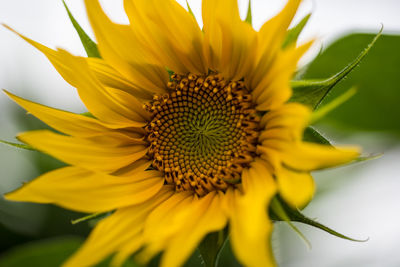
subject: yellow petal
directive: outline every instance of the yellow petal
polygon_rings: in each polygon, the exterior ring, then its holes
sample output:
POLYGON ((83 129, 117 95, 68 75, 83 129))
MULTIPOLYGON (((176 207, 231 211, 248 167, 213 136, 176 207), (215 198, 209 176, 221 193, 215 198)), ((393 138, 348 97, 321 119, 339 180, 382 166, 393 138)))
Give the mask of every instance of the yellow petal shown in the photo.
POLYGON ((265 114, 261 119, 260 123, 260 127, 264 129, 259 139, 261 142, 267 139, 267 134, 274 134, 271 132, 278 130, 286 131, 290 132, 292 139, 297 140, 301 140, 304 128, 308 125, 311 113, 310 109, 303 105, 298 103, 287 103, 279 108, 271 111, 265 114))
POLYGON ((180 218, 178 214, 185 212, 193 201, 193 193, 188 191, 177 192, 167 200, 158 206, 147 218, 143 234, 146 246, 137 257, 138 262, 146 263, 157 254, 166 248, 171 237, 181 231, 181 229, 186 222, 176 218, 180 218), (168 227, 164 226, 168 225, 168 227))
POLYGON ((147 147, 142 145, 132 145, 120 147, 115 147, 97 143, 88 140, 67 136, 60 135, 46 130, 39 130, 25 133, 18 135, 18 139, 24 142, 69 164, 85 168, 90 170, 110 173, 129 165, 144 156, 147 152, 147 147))
POLYGON ((242 174, 243 185, 245 192, 243 195, 238 192, 234 195, 234 202, 231 207, 230 220, 231 244, 236 256, 244 266, 259 267, 275 266, 273 255, 271 249, 270 241, 272 230, 272 223, 269 219, 267 214, 269 201, 276 192, 276 185, 267 167, 259 161, 252 164, 251 169, 245 169, 242 174))
MULTIPOLYGON (((295 171, 305 172, 332 167, 348 163, 356 159, 360 154, 360 149, 357 147, 335 147, 298 141, 294 142, 288 142, 287 140, 267 139, 259 146, 257 148, 262 157, 268 160, 268 156, 274 155, 278 160, 284 166, 295 171)), ((278 170, 281 164, 274 165, 278 170)))
POLYGON ((171 239, 162 257, 160 266, 165 267, 181 266, 193 252, 201 241, 208 233, 217 231, 223 229, 227 222, 227 218, 223 211, 223 202, 224 194, 220 192, 218 193, 213 192, 199 199, 195 198, 193 202, 186 206, 186 212, 181 215, 181 218, 177 217, 177 220, 185 222, 180 229, 171 239))
POLYGON ((152 160, 147 159, 143 158, 144 159, 140 159, 129 165, 121 169, 114 173, 112 174, 116 176, 128 177, 133 176, 138 172, 144 171, 148 169, 152 163, 152 160))
POLYGON ((303 208, 312 198, 314 194, 315 190, 315 184, 313 178, 309 172, 297 172, 289 170, 285 168, 281 168, 281 169, 277 175, 277 180, 280 194, 285 200, 288 204, 295 208, 303 208))
POLYGON ((168 81, 168 74, 164 67, 156 59, 150 52, 148 46, 153 44, 148 42, 145 46, 141 44, 141 40, 133 34, 131 27, 127 25, 121 25, 113 23, 104 12, 99 4, 98 0, 85 0, 87 13, 97 40, 99 49, 102 57, 116 70, 130 81, 143 90, 147 90, 154 93, 161 93, 165 92, 166 86, 165 86, 168 81))
POLYGON ((204 27, 204 31, 207 32, 207 30, 212 30, 212 28, 215 28, 218 20, 222 20, 228 22, 234 23, 240 20, 238 5, 236 0, 217 1, 209 0, 202 0, 202 15, 204 27))
MULTIPOLYGON (((43 122, 57 130, 67 134, 79 137, 88 137, 95 136, 103 133, 111 131, 99 121, 93 118, 49 107, 24 99, 5 91, 8 96, 25 109, 36 117, 43 121, 43 122)), ((122 134, 117 136, 122 138, 122 134)))
POLYGON ((312 143, 302 142, 302 143, 284 145, 283 160, 282 158, 283 163, 292 168, 296 170, 307 171, 316 170, 335 166, 347 163, 357 158, 360 154, 360 149, 356 147, 333 147, 325 145, 321 145, 312 143))
POLYGON ((140 43, 147 49, 152 52, 155 58, 167 67, 175 72, 183 74, 190 72, 198 74, 202 74, 208 71, 203 53, 203 35, 195 19, 181 6, 175 0, 165 0, 161 1, 155 0, 124 0, 125 9, 130 21, 132 30, 140 43))
MULTIPOLYGON (((300 4, 303 0, 289 0, 285 6, 280 13, 270 20, 263 24, 260 30, 261 35, 265 37, 269 36, 277 38, 276 42, 282 41, 286 35, 286 31, 295 15, 300 4)), ((269 40, 266 37, 265 40, 269 40)))
POLYGON ((289 128, 280 128, 276 127, 278 128, 273 128, 266 130, 265 130, 260 134, 259 139, 261 142, 265 140, 276 140, 289 141, 289 142, 294 140, 293 130, 289 128))
POLYGON ((146 224, 146 229, 144 234, 148 242, 155 242, 164 238, 170 235, 179 230, 180 221, 176 224, 170 223, 174 220, 172 214, 176 215, 178 210, 185 210, 193 201, 193 193, 189 191, 184 191, 182 192, 177 192, 166 201, 160 205, 151 213, 147 219, 146 224), (165 228, 166 222, 168 222, 169 227, 165 228))
POLYGON ((281 167, 281 154, 274 149, 274 148, 266 146, 258 146, 257 149, 257 153, 259 153, 261 158, 262 159, 270 164, 272 169, 275 170, 275 171, 280 169, 281 167))
POLYGON ((88 109, 94 116, 103 121, 112 125, 117 125, 113 127, 143 127, 147 121, 147 117, 143 117, 143 109, 141 104, 137 101, 128 106, 117 98, 106 89, 101 84, 91 72, 84 58, 73 56, 64 50, 60 50, 57 52, 58 60, 62 60, 63 68, 65 69, 59 69, 60 74, 68 81, 77 88, 79 94, 82 100, 88 109), (79 72, 74 70, 79 69, 79 72))
MULTIPOLYGON (((267 129, 275 126, 280 123, 281 123, 282 119, 289 118, 294 118, 291 120, 303 121, 307 120, 311 113, 311 110, 305 106, 299 103, 295 103, 287 103, 279 108, 269 112, 265 114, 262 118, 260 122, 260 126, 267 129)), ((298 124, 300 123, 296 123, 296 125, 298 124)), ((285 125, 287 124, 282 124, 285 125)))
POLYGON ((248 23, 244 22, 240 19, 236 0, 222 1, 204 0, 202 8, 205 37, 204 49, 211 69, 221 72, 224 77, 228 79, 239 80, 251 73, 255 59, 256 54, 257 36, 255 32, 248 23))
POLYGON ((135 111, 138 108, 142 108, 141 106, 135 108, 124 106, 115 99, 101 84, 91 72, 85 59, 80 57, 76 57, 63 50, 55 51, 32 40, 20 34, 9 28, 26 41, 46 55, 46 56, 51 62, 64 79, 77 89, 82 100, 90 112, 99 119, 108 124, 109 127, 117 128, 126 127, 143 127, 146 123, 146 119, 135 111))
POLYGON ((271 64, 277 51, 281 49, 282 42, 287 33, 287 30, 293 18, 296 13, 297 9, 300 4, 301 0, 288 0, 286 5, 280 13, 270 20, 265 23, 261 28, 259 32, 260 41, 259 44, 258 53, 259 55, 258 64, 265 67, 271 64))
POLYGON ((147 145, 148 143, 143 135, 144 134, 132 132, 131 133, 115 131, 110 131, 108 132, 103 132, 93 136, 85 138, 85 139, 90 141, 94 143, 102 144, 106 144, 109 146, 117 147, 119 146, 142 145, 147 145))
MULTIPOLYGON (((284 9, 275 17, 265 23, 261 28, 258 35, 258 40, 257 55, 254 61, 255 67, 249 79, 250 88, 254 89, 253 96, 258 105, 256 108, 263 111, 275 108, 287 101, 291 95, 291 89, 289 86, 289 81, 297 64, 298 59, 289 57, 294 53, 286 51, 282 51, 281 47, 283 40, 287 33, 287 29, 296 12, 301 0, 289 0, 284 9), (263 94, 263 99, 259 99, 262 92, 263 94)), ((301 54, 300 52, 296 54, 301 54)))
POLYGON ((113 253, 118 252, 123 252, 128 248, 136 248, 135 250, 141 247, 143 243, 142 234, 144 222, 149 213, 158 205, 170 197, 173 193, 172 187, 164 186, 158 194, 144 203, 120 209, 113 214, 99 222, 86 241, 80 249, 70 258, 63 265, 63 267, 90 266, 94 265, 107 257, 113 253))
POLYGON ((128 93, 136 97, 137 98, 147 100, 151 100, 153 96, 153 92, 135 85, 130 81, 124 77, 119 73, 104 60, 102 59, 96 58, 90 57, 92 58, 86 58, 88 65, 91 70, 96 76, 98 80, 102 83, 104 87, 109 87, 118 89, 128 93))
POLYGON ((252 88, 254 88, 252 95, 257 105, 256 109, 265 111, 278 107, 287 101, 290 97, 292 93, 290 86, 290 81, 297 67, 297 63, 302 56, 309 48, 313 44, 313 40, 298 47, 292 47, 284 51, 279 52, 271 65, 258 66, 257 73, 261 76, 259 80, 253 80, 252 88))
MULTIPOLYGON (((144 121, 148 122, 152 119, 151 118, 150 114, 143 108, 143 102, 140 101, 131 94, 119 89, 114 88, 110 87, 104 87, 111 96, 126 109, 130 109, 134 111, 135 115, 139 115, 144 121)), ((128 112, 125 114, 129 115, 128 112)))
POLYGON ((163 185, 162 173, 154 171, 141 172, 128 178, 124 178, 96 173, 75 167, 66 167, 49 172, 37 178, 14 191, 5 195, 6 199, 10 200, 43 203, 52 203, 70 209, 82 212, 103 212, 126 206, 132 205, 144 202, 153 196, 160 190, 163 185))

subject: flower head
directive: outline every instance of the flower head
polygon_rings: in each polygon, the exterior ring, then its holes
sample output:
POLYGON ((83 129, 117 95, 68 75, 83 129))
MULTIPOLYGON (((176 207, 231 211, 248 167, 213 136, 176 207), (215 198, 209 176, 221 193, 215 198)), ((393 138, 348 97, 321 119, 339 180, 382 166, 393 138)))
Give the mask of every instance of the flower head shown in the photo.
POLYGON ((247 266, 273 266, 274 262, 269 243, 272 227, 267 211, 271 199, 278 193, 292 207, 303 207, 312 197, 315 187, 309 171, 349 162, 359 155, 356 148, 341 149, 301 141, 303 132, 309 121, 311 110, 298 103, 286 103, 291 95, 290 80, 296 68, 298 60, 311 44, 282 46, 289 25, 301 0, 290 0, 282 11, 256 31, 247 23, 240 19, 236 0, 219 1, 203 0, 203 32, 193 16, 173 0, 124 0, 125 9, 130 21, 129 25, 114 24, 104 13, 97 0, 85 0, 87 11, 97 40, 101 58, 87 58, 74 56, 61 49, 53 50, 24 37, 30 43, 44 53, 67 82, 74 86, 92 116, 85 116, 55 109, 37 104, 8 93, 11 98, 41 120, 63 134, 43 130, 27 132, 17 136, 20 140, 71 165, 48 173, 5 196, 11 200, 51 203, 82 212, 116 211, 98 224, 82 248, 66 262, 64 266, 83 266, 92 265, 114 253, 113 265, 119 265, 135 252, 138 260, 146 261, 162 251, 161 266, 179 266, 183 263, 207 234, 229 227, 233 249, 240 262, 247 266))

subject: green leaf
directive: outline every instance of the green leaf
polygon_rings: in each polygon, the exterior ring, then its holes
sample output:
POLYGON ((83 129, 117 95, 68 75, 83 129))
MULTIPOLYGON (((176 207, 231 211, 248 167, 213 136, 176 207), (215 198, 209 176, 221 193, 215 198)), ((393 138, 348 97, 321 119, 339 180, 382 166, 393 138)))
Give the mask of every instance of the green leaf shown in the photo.
POLYGON ((327 115, 330 112, 339 106, 344 103, 356 94, 357 90, 354 86, 341 95, 331 101, 327 104, 323 105, 322 107, 312 113, 310 124, 312 124, 316 122, 327 115))
POLYGON ((81 238, 70 237, 68 238, 59 238, 51 239, 29 243, 14 248, 3 254, 0 260, 0 267, 14 267, 33 266, 50 267, 59 266, 78 248, 81 243, 81 238))
POLYGON ((290 45, 297 42, 297 40, 300 34, 307 23, 311 15, 311 13, 310 13, 304 17, 297 25, 292 28, 288 30, 286 37, 282 45, 282 48, 285 48, 290 45))
POLYGON ((72 23, 79 36, 83 46, 88 56, 88 57, 92 57, 101 58, 100 54, 98 50, 97 45, 86 33, 78 23, 73 16, 69 9, 64 0, 62 0, 65 8, 72 23))
POLYGON ((310 126, 306 128, 303 135, 303 140, 309 142, 310 142, 327 145, 332 145, 329 140, 319 133, 316 129, 311 126, 310 126))
MULTIPOLYGON (((292 102, 299 102, 308 105, 314 109, 318 108, 318 107, 325 98, 336 85, 350 74, 359 64, 363 58, 367 55, 378 39, 381 35, 382 29, 373 39, 369 44, 359 56, 338 73, 327 79, 300 80, 290 82, 293 89, 293 94, 290 100, 292 102)), ((310 73, 313 69, 314 66, 312 62, 309 68, 305 76, 305 77, 309 77, 310 73)), ((331 62, 328 64, 334 64, 337 56, 339 58, 339 52, 335 57, 331 57, 331 62)), ((325 74, 330 72, 326 71, 325 74)))
POLYGON ((368 241, 368 239, 362 240, 351 238, 340 233, 316 221, 309 218, 304 215, 298 210, 296 210, 292 208, 288 205, 281 199, 279 198, 275 198, 276 202, 280 205, 284 213, 287 214, 288 218, 284 219, 283 219, 276 213, 274 209, 270 209, 272 213, 270 215, 273 220, 280 221, 285 221, 288 219, 293 222, 298 222, 312 226, 317 228, 337 237, 348 240, 356 242, 364 242, 368 241))
POLYGON ((220 253, 227 239, 228 233, 228 231, 226 227, 225 229, 218 232, 211 233, 206 236, 200 244, 198 248, 201 256, 203 260, 206 267, 213 267, 218 266, 218 261, 220 253))
MULTIPOLYGON (((400 55, 399 51, 400 43, 400 35, 382 35, 382 36, 360 66, 344 81, 338 85, 326 99, 327 102, 333 99, 347 88, 355 84, 359 89, 356 97, 352 98, 333 113, 329 114, 324 118, 323 123, 331 125, 337 129, 355 132, 364 132, 371 131, 389 134, 393 137, 400 138, 400 122, 399 120, 400 108, 399 102, 400 98, 400 55)), ((306 78, 314 78, 323 77, 324 74, 335 72, 344 62, 348 61, 352 54, 363 46, 364 43, 373 36, 370 34, 361 34, 357 33, 346 36, 335 42, 322 53, 310 66, 306 74, 306 78)))
POLYGON ((249 0, 247 14, 245 19, 245 23, 246 21, 248 24, 252 25, 252 11, 251 4, 251 0, 249 0))
MULTIPOLYGON (((45 240, 36 241, 15 247, 4 253, 0 259, 0 267, 22 267, 33 266, 48 267, 61 266, 62 263, 78 249, 82 243, 82 239, 78 237, 59 237, 45 240)), ((99 267, 105 267, 110 265, 108 259, 95 266, 99 267)), ((122 266, 127 267, 133 267, 138 266, 129 260, 122 266)))
POLYGON ((0 140, 0 143, 8 145, 14 147, 21 149, 23 149, 33 151, 37 151, 36 149, 28 145, 24 144, 9 142, 4 140, 0 140))

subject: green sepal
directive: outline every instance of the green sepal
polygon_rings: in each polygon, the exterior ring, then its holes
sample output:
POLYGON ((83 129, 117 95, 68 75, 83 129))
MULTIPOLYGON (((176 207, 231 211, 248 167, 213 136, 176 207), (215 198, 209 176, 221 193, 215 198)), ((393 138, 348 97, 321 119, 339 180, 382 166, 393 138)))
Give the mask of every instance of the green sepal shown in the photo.
POLYGON ((374 154, 370 154, 365 156, 361 156, 354 160, 353 163, 360 162, 368 161, 370 160, 374 160, 379 158, 383 156, 383 153, 372 153, 374 154))
POLYGON ((218 262, 221 250, 226 242, 228 235, 228 228, 224 228, 226 229, 220 230, 221 231, 211 233, 206 236, 199 245, 198 249, 202 258, 204 262, 204 266, 207 267, 214 267, 218 266, 218 262))
POLYGON ((291 82, 291 86, 293 90, 293 94, 289 102, 298 102, 309 106, 314 109, 318 108, 318 107, 334 86, 348 76, 350 72, 354 70, 362 60, 365 57, 381 35, 382 29, 379 32, 364 50, 365 51, 361 52, 357 58, 338 73, 327 79, 311 80, 297 80, 291 82))
POLYGON ((273 199, 279 204, 282 210, 284 210, 280 212, 286 214, 287 218, 282 220, 282 216, 276 212, 276 210, 272 208, 272 204, 271 202, 270 216, 272 220, 277 221, 284 221, 289 220, 292 222, 298 222, 312 226, 317 228, 337 237, 348 240, 356 242, 365 242, 369 239, 362 240, 351 238, 340 233, 316 221, 309 218, 304 215, 298 210, 292 208, 287 204, 281 199, 281 198, 277 197, 273 199))
POLYGON ((0 143, 8 145, 16 148, 23 149, 31 151, 37 151, 36 149, 29 145, 17 143, 9 142, 4 140, 0 140, 0 143))
POLYGON ((294 43, 296 43, 299 36, 303 29, 307 23, 311 15, 311 13, 310 13, 304 17, 297 25, 292 28, 288 30, 286 37, 283 43, 282 42, 282 47, 283 49, 294 43))
POLYGON ((168 73, 170 80, 171 82, 172 80, 171 76, 175 73, 175 72, 171 70, 168 68, 166 68, 166 70, 168 73))
POLYGON ((64 0, 62 0, 62 1, 70 19, 73 25, 79 36, 83 46, 88 56, 88 57, 92 57, 101 58, 97 45, 86 33, 75 19, 69 9, 64 0))
POLYGON ((326 138, 319 132, 314 128, 312 126, 308 126, 305 130, 303 134, 303 141, 305 141, 315 143, 332 146, 331 142, 326 138))
POLYGON ((77 219, 71 220, 71 224, 73 224, 74 225, 79 223, 88 221, 100 218, 105 216, 108 215, 108 212, 98 212, 100 213, 95 213, 87 215, 77 219))
POLYGON ((271 219, 272 219, 276 221, 283 221, 287 223, 292 229, 296 233, 297 233, 300 238, 304 241, 308 248, 311 248, 311 244, 310 242, 304 235, 291 221, 291 219, 281 203, 281 202, 278 197, 274 197, 271 202, 270 207, 270 213, 271 219))
POLYGON ((83 112, 85 113, 81 113, 81 115, 92 118, 95 118, 93 114, 89 112, 83 112))
POLYGON ((193 16, 193 18, 195 18, 196 19, 194 14, 189 4, 188 0, 186 0, 186 2, 189 14, 193 16))
POLYGON ((357 157, 357 158, 345 165, 350 165, 371 160, 374 160, 379 158, 383 156, 383 153, 371 153, 373 154, 369 154, 357 157))
POLYGON ((245 23, 246 21, 248 24, 252 25, 252 11, 251 4, 251 0, 249 0, 247 14, 245 19, 245 23))

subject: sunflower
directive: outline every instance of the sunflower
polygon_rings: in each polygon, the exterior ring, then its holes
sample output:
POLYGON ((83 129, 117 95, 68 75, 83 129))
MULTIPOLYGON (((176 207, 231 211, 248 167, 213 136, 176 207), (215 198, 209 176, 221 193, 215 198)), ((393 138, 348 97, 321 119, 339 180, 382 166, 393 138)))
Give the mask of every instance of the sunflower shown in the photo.
POLYGON ((300 208, 307 204, 313 196, 314 186, 310 171, 347 163, 360 155, 357 148, 337 148, 302 141, 303 131, 310 121, 311 109, 299 103, 287 103, 291 95, 290 81, 296 69, 298 61, 313 42, 281 48, 288 29, 301 0, 290 0, 279 14, 267 22, 257 31, 240 18, 236 0, 217 1, 203 0, 202 6, 203 30, 193 16, 173 0, 124 0, 124 6, 130 25, 114 24, 106 15, 97 0, 85 0, 87 12, 97 40, 101 58, 74 56, 62 49, 53 50, 21 35, 25 40, 44 53, 65 80, 75 87, 89 112, 89 116, 60 110, 34 103, 7 92, 10 97, 29 112, 59 132, 40 130, 23 133, 17 136, 21 141, 70 165, 47 173, 4 196, 9 200, 56 204, 65 208, 88 213, 111 212, 109 216, 98 223, 85 243, 63 266, 89 266, 97 263, 110 255, 114 255, 111 265, 120 266, 132 253, 142 263, 162 252, 161 266, 181 266, 207 234, 228 228, 232 246, 237 259, 246 266, 275 266, 269 240, 273 226, 268 214, 268 207, 272 198, 279 194, 291 207, 300 208))

